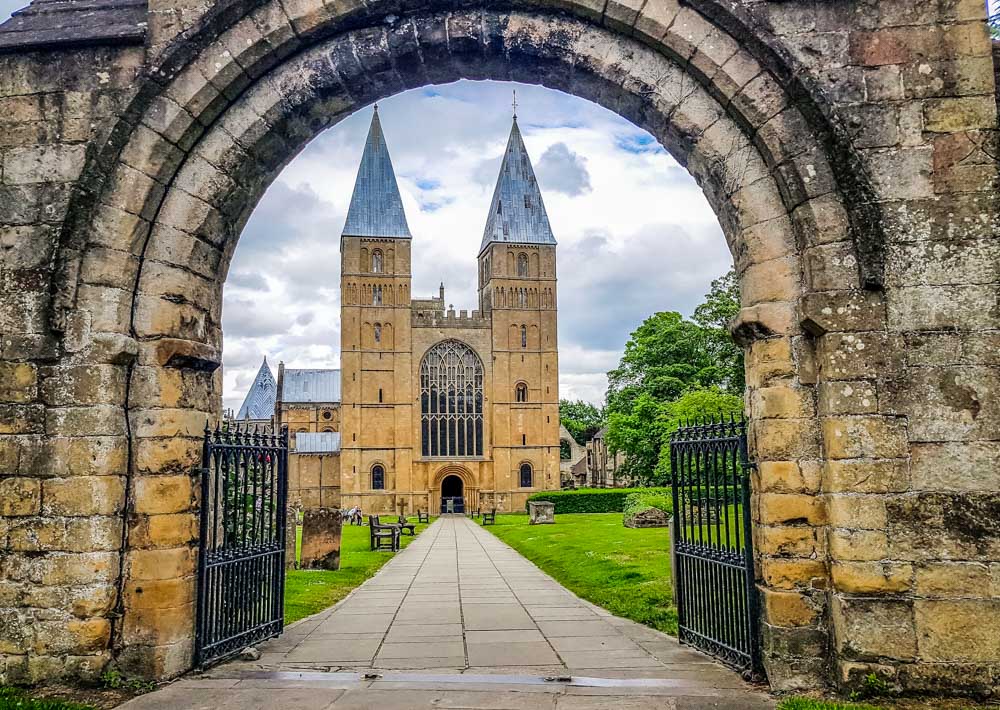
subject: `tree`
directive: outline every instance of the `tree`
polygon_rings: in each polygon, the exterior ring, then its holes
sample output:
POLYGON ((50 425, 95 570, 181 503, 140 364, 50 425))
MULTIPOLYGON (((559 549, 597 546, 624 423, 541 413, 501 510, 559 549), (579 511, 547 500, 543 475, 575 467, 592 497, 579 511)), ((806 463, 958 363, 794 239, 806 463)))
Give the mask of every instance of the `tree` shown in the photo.
POLYGON ((704 302, 695 309, 693 320, 705 331, 709 353, 721 373, 720 387, 731 394, 742 395, 745 385, 744 352, 733 340, 729 331, 729 324, 740 311, 739 285, 734 270, 724 276, 713 281, 704 302))
POLYGON ((670 477, 669 438, 682 420, 712 415, 742 414, 745 383, 743 351, 730 337, 728 325, 740 310, 740 300, 736 275, 731 272, 713 282, 704 302, 696 308, 692 321, 675 312, 661 312, 649 317, 632 333, 618 367, 608 373, 609 387, 607 396, 608 448, 611 453, 625 453, 625 460, 621 474, 647 484, 668 482, 670 477))
POLYGON ((674 312, 661 312, 649 317, 632 334, 618 367, 608 373, 609 387, 607 397, 607 413, 622 413, 630 411, 640 394, 645 393, 658 401, 675 399, 690 387, 716 384, 722 377, 712 358, 705 329, 674 312))
POLYGON ((604 424, 604 414, 602 410, 592 404, 581 400, 573 401, 561 399, 559 405, 560 421, 578 444, 585 445, 604 424))
POLYGON ((625 452, 625 460, 618 473, 630 477, 644 485, 664 485, 669 483, 671 474, 669 446, 670 437, 684 422, 704 417, 716 417, 741 416, 743 411, 742 398, 713 387, 691 389, 673 401, 659 402, 644 392, 635 401, 632 410, 626 413, 614 413, 609 416, 607 442, 610 450, 625 452))

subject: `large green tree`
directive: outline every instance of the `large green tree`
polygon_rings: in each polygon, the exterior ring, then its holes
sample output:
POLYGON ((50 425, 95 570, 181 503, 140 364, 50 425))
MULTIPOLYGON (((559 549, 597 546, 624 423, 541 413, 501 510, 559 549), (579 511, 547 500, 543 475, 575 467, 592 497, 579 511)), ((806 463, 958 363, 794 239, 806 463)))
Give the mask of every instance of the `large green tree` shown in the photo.
POLYGON ((624 474, 646 483, 662 483, 669 480, 669 437, 682 420, 705 416, 738 414, 742 412, 742 397, 745 384, 742 349, 733 342, 727 326, 739 309, 738 285, 734 273, 713 281, 710 291, 689 321, 676 312, 663 312, 652 315, 632 333, 618 367, 608 373, 609 385, 606 408, 609 450, 625 453, 624 474))
POLYGON ((590 403, 581 400, 573 401, 561 399, 559 404, 560 420, 562 424, 576 441, 579 445, 585 445, 604 424, 604 415, 603 410, 590 403))
POLYGON ((716 384, 730 393, 742 396, 745 385, 744 354, 742 348, 733 341, 729 331, 729 324, 740 311, 740 299, 739 286, 735 272, 731 271, 724 276, 713 281, 704 302, 695 309, 693 319, 705 332, 709 354, 718 369, 720 379, 716 384))

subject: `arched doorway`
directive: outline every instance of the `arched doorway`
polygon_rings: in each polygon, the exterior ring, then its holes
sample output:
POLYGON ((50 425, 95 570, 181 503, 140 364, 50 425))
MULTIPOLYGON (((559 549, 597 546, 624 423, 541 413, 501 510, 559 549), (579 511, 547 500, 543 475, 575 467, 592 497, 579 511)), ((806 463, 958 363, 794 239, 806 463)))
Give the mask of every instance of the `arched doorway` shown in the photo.
POLYGON ((443 479, 441 486, 441 510, 442 514, 449 513, 464 514, 465 510, 464 487, 464 482, 458 475, 450 474, 443 479))
MULTIPOLYGON (((817 31, 791 18, 791 3, 641 3, 540 0, 515 13, 498 11, 503 4, 439 0, 402 12, 398 3, 333 4, 307 0, 293 4, 222 2, 175 41, 150 54, 131 103, 114 126, 97 130, 62 228, 50 283, 39 269, 4 298, 5 312, 21 313, 3 355, 19 383, 4 428, 50 456, 20 456, 19 472, 37 464, 95 475, 86 485, 112 491, 95 524, 125 527, 120 551, 86 552, 106 570, 108 589, 120 589, 118 609, 94 611, 93 623, 126 669, 152 676, 173 676, 190 665, 195 559, 190 531, 198 503, 191 490, 206 415, 218 416, 213 373, 219 365, 219 293, 242 223, 275 173, 316 133, 362 105, 410 87, 462 78, 511 78, 544 84, 596 101, 650 130, 703 183, 737 258, 744 307, 734 325, 747 350, 751 447, 760 465, 755 476, 758 583, 765 594, 761 617, 769 642, 769 677, 776 688, 791 688, 888 666, 916 670, 904 684, 932 683, 971 657, 934 623, 933 606, 913 592, 905 574, 884 576, 880 561, 908 570, 913 559, 938 565, 932 545, 900 543, 955 534, 929 511, 942 507, 937 460, 963 454, 995 461, 996 453, 979 445, 982 378, 972 378, 956 392, 956 374, 930 368, 967 366, 996 323, 975 272, 984 260, 972 251, 995 223, 991 183, 997 171, 984 160, 958 182, 952 161, 967 159, 946 140, 965 136, 966 123, 945 121, 940 106, 913 103, 927 127, 899 151, 860 131, 858 97, 894 91, 877 79, 885 61, 878 32, 845 16, 835 22, 850 40, 850 63, 832 65, 826 53, 799 50, 817 31), (957 227, 966 242, 947 280, 919 270, 931 262, 901 248, 885 259, 887 235, 953 239, 957 227), (900 621, 908 636, 867 633, 872 619, 900 621), (64 337, 56 349, 42 320, 64 337), (846 126, 856 126, 864 148, 857 148, 846 126)), ((956 586, 940 601, 973 623, 989 609, 956 586)), ((972 36, 943 9, 924 15, 941 40, 972 36)), ((31 515, 40 510, 39 481, 13 479, 31 515)), ((994 98, 989 91, 966 100, 990 131, 994 98)), ((955 500, 956 508, 983 505, 990 492, 955 500)), ((80 515, 95 515, 90 495, 78 497, 80 515)), ((961 490, 981 491, 971 465, 961 490)), ((978 659, 996 663, 993 648, 984 643, 978 659)), ((981 31, 976 50, 988 57, 988 36, 981 31)), ((900 112, 901 107, 872 103, 866 110, 900 112)), ((33 219, 58 217, 59 201, 33 219)), ((25 255, 37 240, 22 239, 25 255)))

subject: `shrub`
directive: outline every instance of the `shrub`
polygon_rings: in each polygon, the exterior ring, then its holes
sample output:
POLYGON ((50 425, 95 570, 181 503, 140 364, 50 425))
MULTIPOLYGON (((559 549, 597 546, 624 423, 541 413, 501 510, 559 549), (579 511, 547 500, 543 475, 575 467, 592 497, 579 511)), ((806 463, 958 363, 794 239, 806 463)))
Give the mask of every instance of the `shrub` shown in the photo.
POLYGON ((653 493, 670 498, 672 491, 668 488, 622 488, 620 489, 578 489, 563 491, 552 491, 533 495, 527 500, 554 502, 556 514, 587 513, 624 513, 626 498, 631 494, 639 492, 646 493, 653 493))
POLYGON ((623 518, 627 519, 651 509, 659 509, 668 515, 672 515, 673 509, 673 500, 669 489, 648 489, 642 491, 630 493, 625 500, 623 511, 623 518))

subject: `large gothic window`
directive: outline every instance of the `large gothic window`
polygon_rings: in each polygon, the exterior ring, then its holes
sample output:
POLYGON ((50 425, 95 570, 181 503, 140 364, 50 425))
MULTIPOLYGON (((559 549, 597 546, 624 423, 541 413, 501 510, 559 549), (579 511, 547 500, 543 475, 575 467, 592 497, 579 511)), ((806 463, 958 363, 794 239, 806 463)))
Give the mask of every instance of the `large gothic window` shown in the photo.
POLYGON ((483 367, 478 355, 468 346, 454 339, 439 343, 429 350, 422 361, 420 373, 422 425, 422 456, 441 458, 475 456, 483 456, 483 367))

